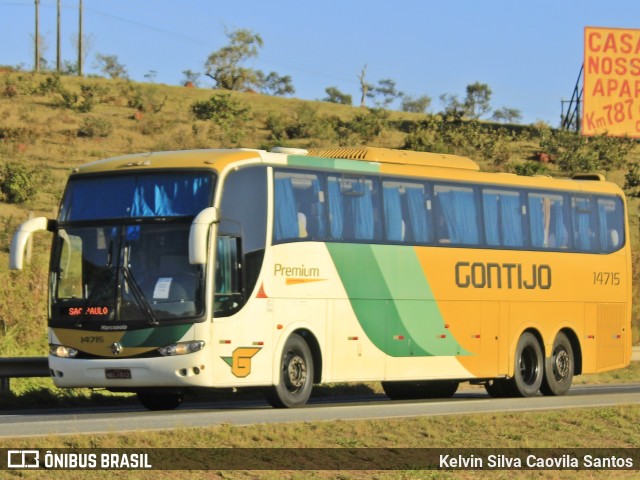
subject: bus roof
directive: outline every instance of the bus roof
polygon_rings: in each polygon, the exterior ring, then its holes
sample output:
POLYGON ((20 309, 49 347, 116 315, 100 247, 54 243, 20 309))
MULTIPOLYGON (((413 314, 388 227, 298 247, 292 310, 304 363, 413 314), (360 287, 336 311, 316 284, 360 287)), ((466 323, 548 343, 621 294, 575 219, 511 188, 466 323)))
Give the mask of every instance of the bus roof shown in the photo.
POLYGON ((421 152, 393 149, 370 147, 352 147, 348 148, 324 149, 312 149, 308 150, 308 155, 317 157, 351 159, 373 161, 373 162, 425 166, 430 167, 453 168, 477 171, 480 171, 478 164, 466 157, 439 153, 421 152))
POLYGON ((152 168, 157 169, 182 168, 214 168, 220 170, 230 163, 243 160, 256 159, 260 158, 260 151, 252 149, 202 149, 196 150, 153 152, 140 153, 109 158, 85 164, 74 169, 72 173, 104 173, 109 172, 152 168))
POLYGON ((481 172, 478 164, 468 158, 455 155, 373 147, 318 148, 309 150, 281 148, 277 147, 270 152, 256 149, 208 149, 141 153, 114 157, 89 163, 74 169, 73 174, 118 172, 153 169, 201 168, 214 169, 221 173, 228 165, 243 161, 254 161, 299 167, 324 168, 365 172, 440 178, 505 185, 600 192, 615 192, 622 195, 620 188, 597 174, 576 174, 573 179, 560 179, 547 176, 522 176, 513 174, 481 172))

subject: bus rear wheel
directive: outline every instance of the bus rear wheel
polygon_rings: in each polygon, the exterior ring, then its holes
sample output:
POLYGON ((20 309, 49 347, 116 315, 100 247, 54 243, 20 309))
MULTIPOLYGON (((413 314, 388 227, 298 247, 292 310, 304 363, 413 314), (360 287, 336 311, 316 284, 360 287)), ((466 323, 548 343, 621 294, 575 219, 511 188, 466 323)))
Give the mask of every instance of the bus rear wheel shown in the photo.
POLYGON ((509 382, 508 387, 512 396, 521 397, 527 397, 535 395, 539 390, 541 386, 544 374, 544 358, 540 344, 535 336, 531 332, 526 332, 521 335, 516 348, 515 357, 515 370, 513 378, 509 382))
POLYGON ((300 335, 292 334, 286 341, 282 354, 278 383, 269 389, 266 394, 267 401, 275 408, 292 408, 304 405, 310 397, 313 386, 314 372, 313 358, 308 345, 300 335))
POLYGON ((143 406, 149 410, 153 411, 168 410, 174 410, 183 402, 183 392, 176 392, 142 391, 137 393, 138 399, 143 406))
POLYGON ((386 395, 393 400, 416 399, 441 398, 448 398, 454 395, 460 383, 455 380, 435 380, 437 381, 407 382, 402 381, 390 382, 382 382, 382 387, 386 395))
POLYGON ((543 381, 540 389, 543 394, 555 396, 564 395, 569 390, 571 386, 575 368, 573 350, 570 341, 563 332, 559 332, 554 340, 551 355, 545 359, 545 372, 543 381))

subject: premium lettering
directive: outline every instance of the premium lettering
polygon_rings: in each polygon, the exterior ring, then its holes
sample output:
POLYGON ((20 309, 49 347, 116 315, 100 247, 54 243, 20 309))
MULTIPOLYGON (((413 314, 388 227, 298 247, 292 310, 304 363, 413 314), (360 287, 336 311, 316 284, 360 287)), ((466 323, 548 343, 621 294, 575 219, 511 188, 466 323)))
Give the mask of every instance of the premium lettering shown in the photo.
POLYGON ((296 267, 292 267, 283 265, 277 262, 274 266, 274 276, 295 277, 320 277, 320 269, 316 267, 306 267, 304 264, 296 267))
POLYGON ((455 266, 455 281, 457 286, 461 288, 471 288, 524 289, 550 289, 552 284, 552 275, 551 266, 544 264, 537 264, 525 265, 518 263, 508 263, 458 262, 455 266))

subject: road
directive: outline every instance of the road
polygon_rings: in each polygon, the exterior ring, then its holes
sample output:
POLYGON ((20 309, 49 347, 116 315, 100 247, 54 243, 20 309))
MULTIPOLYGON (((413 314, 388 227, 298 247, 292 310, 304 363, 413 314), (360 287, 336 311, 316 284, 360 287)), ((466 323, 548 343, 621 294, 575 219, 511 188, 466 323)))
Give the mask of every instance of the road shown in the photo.
POLYGON ((18 438, 47 435, 96 434, 116 432, 160 430, 188 427, 203 427, 224 424, 244 425, 274 423, 392 418, 498 412, 536 411, 588 407, 598 407, 640 403, 640 384, 618 384, 614 385, 590 385, 574 386, 565 397, 546 397, 540 396, 518 399, 495 399, 488 396, 483 389, 460 390, 453 398, 445 400, 391 401, 382 395, 314 398, 307 407, 296 409, 273 409, 261 400, 241 400, 236 402, 184 403, 179 409, 169 412, 149 412, 134 404, 125 406, 112 407, 78 408, 6 412, 0 416, 0 437, 18 438))

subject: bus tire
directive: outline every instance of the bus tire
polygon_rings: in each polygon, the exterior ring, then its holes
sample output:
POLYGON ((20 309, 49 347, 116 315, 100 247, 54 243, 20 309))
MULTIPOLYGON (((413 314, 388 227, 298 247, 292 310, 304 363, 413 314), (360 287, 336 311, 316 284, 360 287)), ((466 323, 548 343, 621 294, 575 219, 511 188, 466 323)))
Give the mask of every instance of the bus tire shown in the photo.
POLYGON ((540 390, 545 395, 558 396, 566 394, 571 386, 575 367, 573 351, 571 344, 567 336, 563 332, 559 332, 555 337, 550 357, 545 359, 545 372, 543 381, 540 390))
POLYGON ((138 392, 137 395, 139 401, 145 408, 152 411, 169 410, 174 410, 183 402, 183 392, 167 392, 149 391, 147 392, 138 392))
POLYGON ((297 334, 293 334, 287 339, 282 353, 278 383, 267 390, 266 399, 274 408, 291 408, 303 406, 310 397, 313 386, 314 371, 313 358, 309 347, 303 338, 297 334))
POLYGON ((515 356, 515 367, 514 376, 509 382, 511 396, 522 397, 527 397, 535 395, 540 389, 544 375, 544 358, 540 344, 535 336, 529 332, 524 332, 521 336, 516 347, 515 356))

